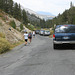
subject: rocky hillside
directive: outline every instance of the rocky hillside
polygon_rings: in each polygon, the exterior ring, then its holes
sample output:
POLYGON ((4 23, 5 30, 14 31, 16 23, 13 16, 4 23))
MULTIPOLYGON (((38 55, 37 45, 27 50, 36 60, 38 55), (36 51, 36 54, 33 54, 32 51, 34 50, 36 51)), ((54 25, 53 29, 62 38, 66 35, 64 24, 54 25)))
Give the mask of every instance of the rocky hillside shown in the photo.
MULTIPOLYGON (((20 24, 22 23, 15 19, 13 17, 5 13, 6 12, 0 11, 0 33, 4 33, 5 34, 5 37, 10 43, 16 43, 16 42, 19 42, 20 40, 23 40, 23 33, 19 32, 19 31, 16 31, 20 29, 20 24), (14 29, 13 27, 10 26, 10 23, 11 21, 14 21, 16 25, 16 29, 14 29), (18 29, 16 30, 16 29, 18 29)), ((29 29, 28 29, 24 26, 24 28, 25 30, 29 31, 29 29)))

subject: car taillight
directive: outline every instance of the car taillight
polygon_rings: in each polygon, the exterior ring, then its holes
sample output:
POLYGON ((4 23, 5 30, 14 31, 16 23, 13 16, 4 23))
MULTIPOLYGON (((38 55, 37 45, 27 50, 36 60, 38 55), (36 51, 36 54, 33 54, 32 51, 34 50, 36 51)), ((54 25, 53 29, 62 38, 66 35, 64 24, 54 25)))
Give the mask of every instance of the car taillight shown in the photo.
POLYGON ((55 34, 53 34, 53 38, 55 38, 55 34))

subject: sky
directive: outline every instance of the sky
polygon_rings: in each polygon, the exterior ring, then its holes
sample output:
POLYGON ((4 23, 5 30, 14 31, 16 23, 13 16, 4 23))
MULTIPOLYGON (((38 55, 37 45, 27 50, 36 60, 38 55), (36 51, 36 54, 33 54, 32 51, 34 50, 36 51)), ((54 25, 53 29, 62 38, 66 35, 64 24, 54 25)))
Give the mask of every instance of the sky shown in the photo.
POLYGON ((72 2, 74 5, 75 7, 75 0, 12 0, 14 1, 21 4, 23 7, 30 9, 36 12, 41 11, 45 12, 49 12, 56 16, 60 13, 61 15, 65 10, 70 8, 70 3, 72 2))

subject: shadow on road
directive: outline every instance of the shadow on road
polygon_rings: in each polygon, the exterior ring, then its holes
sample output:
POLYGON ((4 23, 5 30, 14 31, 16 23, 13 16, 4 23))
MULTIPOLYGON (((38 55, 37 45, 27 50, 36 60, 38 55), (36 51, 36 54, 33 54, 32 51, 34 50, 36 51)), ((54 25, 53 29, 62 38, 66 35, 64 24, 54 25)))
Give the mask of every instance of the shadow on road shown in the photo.
POLYGON ((75 46, 71 45, 62 45, 58 46, 59 47, 55 50, 75 50, 75 46))

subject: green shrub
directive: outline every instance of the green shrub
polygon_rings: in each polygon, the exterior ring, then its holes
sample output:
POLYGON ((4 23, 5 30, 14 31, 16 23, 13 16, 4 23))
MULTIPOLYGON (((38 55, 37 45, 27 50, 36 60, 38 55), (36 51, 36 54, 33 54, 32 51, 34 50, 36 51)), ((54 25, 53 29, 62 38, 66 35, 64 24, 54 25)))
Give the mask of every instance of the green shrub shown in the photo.
POLYGON ((20 32, 20 29, 18 28, 15 29, 20 32))
POLYGON ((0 17, 3 17, 3 15, 1 11, 0 12, 0 17))
POLYGON ((0 54, 5 52, 9 50, 10 50, 10 44, 5 38, 1 38, 0 36, 0 54))
POLYGON ((32 25, 27 25, 26 27, 31 30, 33 30, 31 31, 35 30, 35 27, 32 25))
POLYGON ((0 17, 3 17, 1 14, 0 17))
POLYGON ((6 21, 6 18, 4 17, 1 18, 3 19, 1 20, 6 21))
POLYGON ((9 22, 10 26, 11 26, 15 29, 16 29, 16 25, 14 21, 15 20, 11 21, 10 20, 10 24, 9 22))
POLYGON ((23 24, 20 24, 20 28, 22 32, 23 29, 23 24))

